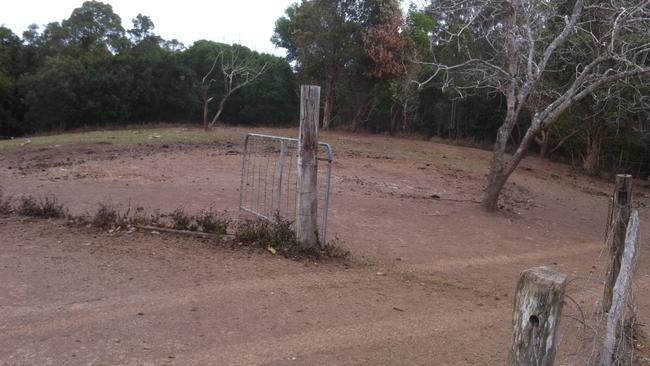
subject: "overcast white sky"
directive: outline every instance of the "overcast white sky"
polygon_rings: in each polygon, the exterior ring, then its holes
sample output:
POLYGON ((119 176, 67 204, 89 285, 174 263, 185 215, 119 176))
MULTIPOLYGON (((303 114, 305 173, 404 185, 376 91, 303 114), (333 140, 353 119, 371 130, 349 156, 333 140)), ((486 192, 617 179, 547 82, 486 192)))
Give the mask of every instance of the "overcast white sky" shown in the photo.
MULTIPOLYGON (((206 39, 227 43, 239 43, 257 51, 284 56, 284 49, 277 49, 270 41, 273 32, 275 20, 282 15, 287 7, 296 0, 214 0, 210 1, 188 0, 177 1, 155 0, 104 0, 103 2, 111 4, 115 13, 121 17, 123 27, 128 30, 132 25, 131 20, 139 13, 150 16, 155 25, 155 33, 166 39, 176 38, 189 47, 195 40, 206 39)), ((60 21, 69 17, 73 9, 81 6, 84 0, 5 0, 0 13, 0 24, 4 25, 20 36, 29 24, 35 23, 41 26, 53 21, 60 21)))

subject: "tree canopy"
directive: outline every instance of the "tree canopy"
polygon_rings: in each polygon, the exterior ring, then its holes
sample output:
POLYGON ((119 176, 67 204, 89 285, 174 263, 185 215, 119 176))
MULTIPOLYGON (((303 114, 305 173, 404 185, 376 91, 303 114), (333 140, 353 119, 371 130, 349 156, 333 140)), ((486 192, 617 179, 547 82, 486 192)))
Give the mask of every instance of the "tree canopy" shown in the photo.
MULTIPOLYGON (((286 52, 285 58, 254 52, 244 46, 201 40, 188 45, 157 35, 153 18, 139 13, 126 27, 109 4, 88 0, 72 11, 68 18, 41 26, 31 25, 20 35, 0 26, 0 138, 87 126, 170 121, 199 124, 216 116, 219 122, 243 124, 287 124, 297 122, 299 83, 322 86, 322 128, 413 134, 465 140, 481 146, 499 141, 499 153, 514 152, 518 160, 530 151, 571 162, 594 174, 608 166, 642 176, 650 172, 649 78, 634 71, 648 67, 647 27, 650 10, 640 0, 590 1, 556 0, 474 1, 434 0, 403 10, 398 0, 303 0, 292 5, 277 19, 271 41, 286 52), (228 88, 223 82, 234 65, 216 61, 219 55, 238 55, 238 66, 247 66, 232 80, 244 80, 264 64, 264 71, 243 88, 228 88), (568 25, 572 27, 549 58, 543 54, 568 25), (575 103, 555 103, 564 94, 575 103), (578 5, 582 10, 574 21, 572 15, 578 5)), ((497 169, 506 172, 512 167, 506 164, 497 169)))
MULTIPOLYGON (((228 45, 204 40, 196 42, 187 48, 174 39, 166 40, 156 34, 153 19, 140 13, 132 21, 132 28, 125 31, 120 17, 114 13, 111 6, 97 1, 87 1, 73 11, 68 19, 47 24, 42 30, 36 25, 32 25, 19 37, 6 27, 0 27, 0 136, 14 136, 42 131, 61 130, 85 126, 150 122, 199 122, 202 114, 202 103, 200 89, 201 79, 208 70, 218 51, 236 50, 242 59, 248 62, 268 64, 268 73, 251 83, 250 89, 237 90, 228 101, 220 119, 226 122, 243 124, 262 123, 279 124, 295 121, 298 112, 296 79, 288 62, 284 58, 258 53, 240 45, 228 45)), ((217 83, 211 92, 219 98, 223 92, 223 86, 217 83)), ((210 105, 210 113, 214 113, 217 107, 210 105)))

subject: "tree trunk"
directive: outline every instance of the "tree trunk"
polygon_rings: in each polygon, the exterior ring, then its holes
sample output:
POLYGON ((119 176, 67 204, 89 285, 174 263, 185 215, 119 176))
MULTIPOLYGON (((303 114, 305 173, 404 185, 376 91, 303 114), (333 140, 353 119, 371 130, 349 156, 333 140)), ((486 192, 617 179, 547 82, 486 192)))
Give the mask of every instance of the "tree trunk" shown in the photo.
POLYGON ((516 123, 516 119, 514 103, 509 104, 508 113, 504 122, 498 131, 493 150, 493 156, 491 164, 483 202, 484 207, 489 211, 495 211, 498 207, 498 199, 501 191, 506 182, 509 175, 506 168, 507 164, 505 155, 507 144, 513 128, 516 123))
POLYGON ((368 97, 364 97, 361 103, 357 107, 357 109, 352 121, 352 133, 357 132, 362 123, 366 118, 368 114, 369 106, 370 101, 368 97))
POLYGON ((583 164, 583 168, 587 174, 592 175, 596 175, 599 170, 600 154, 602 143, 602 129, 600 126, 596 126, 594 129, 587 134, 586 155, 583 164))
POLYGON ((540 152, 539 156, 541 159, 545 159, 548 157, 551 146, 550 145, 550 137, 551 135, 550 130, 543 130, 541 131, 540 132, 541 138, 535 138, 534 141, 538 144, 540 148, 540 152))
POLYGON ((397 121, 397 117, 395 111, 394 112, 395 106, 395 104, 392 104, 390 110, 390 122, 389 133, 391 136, 395 135, 397 121))
POLYGON ((498 208, 498 201, 500 193, 504 186, 507 178, 502 172, 498 172, 500 173, 490 174, 488 181, 488 185, 487 185, 483 202, 484 207, 489 211, 496 211, 498 208))
POLYGON ((323 116, 323 120, 322 129, 327 131, 329 128, 334 98, 334 82, 333 78, 329 78, 326 82, 325 89, 325 96, 323 116))
POLYGON ((219 118, 223 111, 225 104, 226 101, 230 94, 228 94, 220 101, 218 110, 214 117, 210 123, 206 125, 206 132, 210 129, 217 123, 219 118))
POLYGON ((208 111, 209 101, 205 99, 204 98, 203 115, 203 125, 205 130, 207 131, 208 129, 208 111))
POLYGON ((408 110, 409 106, 408 104, 408 100, 406 100, 403 102, 402 109, 402 132, 406 132, 408 124, 408 110))

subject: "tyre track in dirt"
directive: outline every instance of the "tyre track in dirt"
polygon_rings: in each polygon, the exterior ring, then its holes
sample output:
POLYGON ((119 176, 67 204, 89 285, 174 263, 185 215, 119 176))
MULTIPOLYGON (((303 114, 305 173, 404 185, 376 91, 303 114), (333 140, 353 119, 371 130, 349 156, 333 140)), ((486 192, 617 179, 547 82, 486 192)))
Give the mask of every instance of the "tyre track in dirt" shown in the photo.
MULTIPOLYGON (((48 304, 44 306, 3 306, 0 310, 0 317, 6 322, 13 319, 56 312, 60 316, 75 317, 75 323, 83 323, 83 316, 79 317, 79 312, 100 312, 108 319, 119 319, 121 314, 136 312, 145 305, 156 311, 186 305, 195 299, 208 298, 220 294, 227 296, 234 293, 251 292, 272 288, 279 290, 295 289, 295 284, 300 283, 299 288, 316 287, 341 286, 367 280, 371 273, 355 273, 352 277, 350 273, 311 273, 299 275, 288 275, 265 279, 258 278, 230 283, 213 283, 187 290, 176 289, 175 296, 170 299, 170 290, 158 290, 120 298, 93 300, 86 302, 48 304), (120 311, 109 311, 119 307, 120 311), (157 304, 152 307, 145 304, 157 304)), ((456 273, 470 267, 476 268, 536 262, 543 263, 570 256, 580 256, 602 250, 602 245, 585 244, 578 246, 547 251, 531 252, 507 255, 439 260, 426 265, 418 264, 397 265, 391 268, 391 272, 404 273, 422 273, 443 272, 449 274, 456 273)), ((4 328, 6 332, 19 334, 24 327, 4 328)), ((0 259, 0 266, 4 260, 13 260, 14 255, 2 255, 0 259)), ((47 327, 63 326, 67 320, 63 319, 63 323, 58 326, 49 319, 47 327)))
MULTIPOLYGON (((190 365, 202 365, 206 364, 240 366, 267 365, 276 362, 282 364, 300 360, 305 363, 313 353, 336 352, 341 349, 377 345, 384 345, 387 349, 395 342, 420 338, 445 337, 492 324, 499 318, 499 309, 489 309, 485 311, 473 313, 469 316, 455 317, 450 320, 445 318, 446 314, 436 311, 425 314, 401 316, 397 318, 310 331, 272 339, 264 339, 197 352, 177 357, 178 363, 190 365)), ((166 359, 160 359, 152 363, 159 364, 166 359)))
MULTIPOLYGON (((319 272, 231 282, 206 283, 199 288, 181 289, 177 288, 142 292, 125 296, 71 303, 6 307, 0 308, 2 336, 7 342, 36 338, 49 339, 58 334, 83 334, 93 329, 100 329, 110 324, 128 329, 135 315, 144 309, 146 315, 164 323, 168 314, 176 313, 188 307, 228 308, 245 298, 271 290, 285 297, 291 306, 299 303, 308 308, 318 308, 321 302, 329 302, 331 295, 347 291, 339 301, 343 304, 383 287, 407 286, 398 279, 403 272, 444 272, 449 275, 460 272, 469 267, 484 270, 492 266, 542 260, 560 256, 580 255, 599 249, 595 244, 549 252, 545 251, 447 261, 438 261, 429 265, 402 266, 386 277, 378 276, 373 267, 335 272, 327 270, 319 272)), ((468 300, 459 300, 459 294, 481 284, 461 283, 464 287, 432 288, 433 294, 422 291, 422 286, 412 286, 403 291, 417 297, 433 296, 436 300, 429 304, 435 311, 428 309, 427 300, 412 305, 414 314, 378 315, 355 317, 344 322, 349 325, 328 326, 281 336, 267 335, 253 341, 220 341, 218 346, 198 350, 194 349, 176 353, 174 360, 180 364, 207 364, 254 365, 288 361, 295 357, 299 360, 309 359, 312 355, 333 353, 352 347, 374 347, 421 338, 438 338, 443 333, 462 334, 472 327, 485 327, 510 315, 504 309, 488 307, 476 312, 456 314, 451 322, 447 318, 450 310, 468 300)), ((235 327, 236 321, 226 321, 226 330, 235 327)), ((12 254, 0 258, 0 262, 14 258, 12 254)), ((134 364, 148 364, 147 360, 140 358, 134 364)), ((150 363, 157 364, 170 359, 161 358, 150 363)), ((97 356, 106 353, 103 349, 94 350, 97 356)), ((377 311, 376 304, 368 308, 369 312, 377 311)), ((471 301, 465 307, 472 307, 471 301)), ((31 356, 38 357, 38 351, 31 356)))
POLYGON ((226 283, 215 283, 205 284, 197 288, 183 289, 179 288, 144 292, 126 296, 103 299, 94 299, 83 302, 25 306, 3 306, 0 310, 0 318, 3 324, 0 328, 4 336, 40 336, 63 329, 83 326, 99 321, 96 314, 101 314, 101 321, 122 319, 130 317, 145 308, 149 312, 160 312, 198 302, 230 297, 238 294, 259 292, 263 290, 288 291, 296 292, 311 287, 326 288, 333 285, 340 286, 354 282, 358 282, 359 278, 351 277, 346 273, 324 275, 320 273, 310 274, 281 276, 267 279, 255 279, 226 283), (26 317, 44 318, 24 324, 26 317))
MULTIPOLYGON (((582 257, 587 254, 595 254, 604 249, 603 244, 586 243, 563 248, 554 248, 550 250, 512 254, 501 254, 490 256, 471 257, 455 259, 436 260, 427 264, 416 264, 396 265, 395 270, 402 272, 421 272, 425 273, 434 272, 444 272, 446 273, 462 271, 468 268, 482 268, 496 266, 536 263, 538 265, 548 265, 557 261, 571 257, 582 257)), ((597 257, 594 255, 590 257, 597 257)))

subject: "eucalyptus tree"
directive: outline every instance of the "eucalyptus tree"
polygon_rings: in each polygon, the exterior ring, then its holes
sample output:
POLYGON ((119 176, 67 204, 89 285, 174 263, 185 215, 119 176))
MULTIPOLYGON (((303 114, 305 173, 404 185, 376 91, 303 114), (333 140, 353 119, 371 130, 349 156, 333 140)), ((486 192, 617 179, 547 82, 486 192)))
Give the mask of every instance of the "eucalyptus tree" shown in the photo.
POLYGON ((451 62, 437 57, 426 63, 436 70, 423 84, 437 78, 443 79, 445 88, 454 89, 461 96, 483 88, 501 94, 506 98, 507 113, 497 133, 483 203, 488 210, 496 210, 499 196, 506 182, 523 158, 531 142, 539 132, 553 125, 561 115, 578 101, 618 81, 630 82, 646 77, 650 71, 648 57, 650 50, 650 0, 433 0, 428 10, 433 16, 438 26, 431 40, 437 46, 453 50, 455 59, 451 62), (530 124, 510 157, 506 153, 513 130, 526 108, 532 108, 530 124), (566 71, 567 78, 561 83, 544 83, 544 80, 559 71, 566 71), (530 104, 531 96, 541 96, 542 103, 530 104))
POLYGON ((22 68, 21 63, 22 44, 19 37, 14 34, 11 30, 3 26, 0 26, 0 137, 10 135, 15 128, 18 110, 19 101, 20 99, 16 92, 16 83, 22 68))
POLYGON ((410 62, 411 54, 413 50, 412 43, 409 37, 408 26, 404 18, 399 1, 395 0, 358 0, 354 20, 358 26, 361 37, 353 63, 354 67, 349 68, 347 77, 351 90, 356 90, 358 95, 353 116, 351 123, 352 131, 357 131, 370 116, 372 110, 381 107, 381 101, 375 96, 382 93, 380 89, 390 89, 393 81, 398 80, 407 73, 407 67, 410 62))
POLYGON ((290 6, 286 11, 284 16, 276 21, 274 34, 271 40, 278 47, 287 49, 287 59, 294 63, 301 77, 306 82, 314 82, 323 85, 324 96, 323 119, 322 125, 324 130, 329 128, 332 115, 336 89, 343 80, 345 68, 349 66, 352 61, 359 46, 360 34, 358 30, 358 24, 353 21, 357 8, 354 0, 311 0, 290 6))
POLYGON ((400 31, 407 36, 407 45, 403 53, 404 56, 401 61, 401 67, 405 70, 403 74, 392 79, 389 85, 391 96, 393 103, 391 107, 390 120, 390 134, 394 133, 399 129, 406 131, 418 112, 420 96, 420 92, 413 81, 419 77, 425 68, 422 64, 412 61, 415 59, 429 59, 432 55, 432 49, 429 34, 434 30, 434 22, 425 12, 419 9, 412 3, 409 8, 406 19, 405 27, 400 31), (401 125, 398 129, 398 115, 401 114, 400 121, 401 125), (396 107, 400 110, 395 112, 396 107))
POLYGON ((149 16, 143 15, 140 13, 132 20, 133 28, 127 31, 131 39, 132 43, 137 44, 148 38, 155 37, 160 41, 160 37, 155 36, 153 32, 155 26, 153 22, 149 16))
POLYGON ((105 50, 113 52, 118 52, 127 46, 128 41, 125 36, 125 31, 121 23, 121 18, 114 12, 110 4, 93 0, 84 2, 81 7, 74 9, 70 17, 62 22, 61 25, 67 32, 67 39, 70 44, 76 45, 85 51, 98 50, 105 50))

